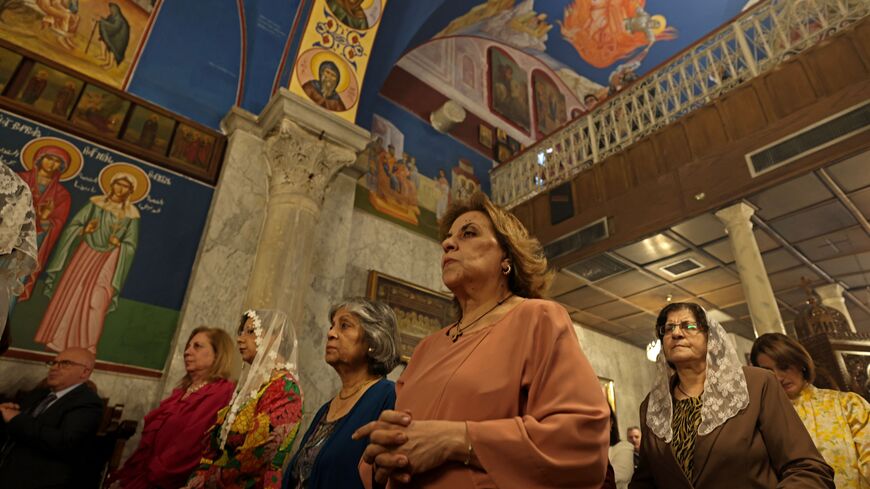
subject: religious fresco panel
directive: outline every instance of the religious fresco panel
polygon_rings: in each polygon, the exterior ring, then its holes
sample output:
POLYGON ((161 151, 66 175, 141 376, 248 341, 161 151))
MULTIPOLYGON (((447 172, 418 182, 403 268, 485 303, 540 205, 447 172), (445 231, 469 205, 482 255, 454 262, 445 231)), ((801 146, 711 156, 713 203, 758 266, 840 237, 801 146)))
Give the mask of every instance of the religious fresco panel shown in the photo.
POLYGON ((159 375, 168 354, 213 191, 211 187, 175 173, 5 111, 0 111, 0 160, 19 174, 31 188, 37 217, 38 269, 24 281, 23 292, 13 300, 9 323, 12 337, 12 355, 49 356, 68 347, 83 347, 95 352, 99 361, 125 371, 147 375, 159 375))
POLYGON ((38 63, 31 68, 23 85, 15 98, 19 101, 29 105, 39 111, 66 119, 72 110, 84 84, 83 82, 71 76, 38 63))
POLYGON ((23 57, 19 54, 4 48, 0 48, 0 93, 2 93, 6 86, 10 81, 23 57))
POLYGON ((371 142, 358 156, 368 172, 358 180, 355 202, 356 207, 391 221, 420 234, 438 240, 440 220, 445 214, 450 202, 457 199, 465 199, 478 190, 489 192, 489 169, 493 168, 491 160, 449 137, 435 131, 432 127, 386 99, 382 99, 372 123, 371 142))
POLYGON ((0 2, 0 38, 57 62, 109 85, 122 89, 130 75, 161 0, 32 0, 25 2, 0 2))
POLYGON ((567 122, 567 110, 565 97, 551 78, 542 71, 537 70, 532 73, 532 79, 535 121, 535 127, 539 137, 545 136, 553 132, 567 122))
POLYGON ((289 88, 293 92, 351 122, 355 121, 362 84, 383 12, 387 5, 387 0, 315 0, 299 48, 300 54, 295 61, 289 88))

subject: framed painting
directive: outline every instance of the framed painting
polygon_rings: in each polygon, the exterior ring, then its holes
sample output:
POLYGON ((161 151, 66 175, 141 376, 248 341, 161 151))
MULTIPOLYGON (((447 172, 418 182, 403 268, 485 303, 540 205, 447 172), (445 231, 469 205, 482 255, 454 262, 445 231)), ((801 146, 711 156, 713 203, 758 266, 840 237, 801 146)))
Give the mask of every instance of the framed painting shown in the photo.
POLYGON ((426 336, 455 321, 456 313, 452 295, 428 289, 376 271, 370 271, 367 290, 367 295, 370 299, 380 301, 392 307, 398 320, 399 340, 399 350, 403 362, 408 362, 416 345, 426 336))
POLYGON ((73 124, 92 130, 103 136, 117 137, 131 103, 117 95, 97 86, 88 84, 85 88, 73 112, 72 120, 73 124))
POLYGON ((559 89, 555 82, 546 74, 538 69, 532 72, 532 81, 534 97, 535 119, 535 126, 539 137, 549 135, 567 122, 567 109, 565 96, 559 89))
POLYGON ((213 150, 215 145, 215 139, 213 136, 186 124, 179 124, 177 128, 174 136, 170 153, 170 158, 177 161, 187 164, 199 169, 205 169, 209 167, 213 150))
POLYGON ((122 139, 138 146, 144 149, 162 154, 166 154, 175 124, 175 120, 157 113, 143 106, 136 105, 133 109, 130 119, 124 131, 122 139))
POLYGON ((76 78, 42 64, 37 63, 32 66, 16 97, 18 101, 31 106, 38 111, 66 119, 75 104, 84 83, 76 78))
POLYGON ((497 48, 489 48, 489 54, 490 108, 508 122, 520 129, 527 134, 531 134, 530 113, 527 73, 505 52, 497 48))
POLYGON ((615 394, 614 380, 602 377, 598 377, 602 390, 606 398, 608 403, 615 414, 616 413, 615 394))
POLYGON ((487 126, 483 124, 479 124, 479 141, 481 145, 487 148, 493 148, 493 138, 492 129, 487 126))
POLYGON ((0 93, 2 93, 6 86, 10 81, 23 57, 19 54, 4 48, 0 48, 0 93))

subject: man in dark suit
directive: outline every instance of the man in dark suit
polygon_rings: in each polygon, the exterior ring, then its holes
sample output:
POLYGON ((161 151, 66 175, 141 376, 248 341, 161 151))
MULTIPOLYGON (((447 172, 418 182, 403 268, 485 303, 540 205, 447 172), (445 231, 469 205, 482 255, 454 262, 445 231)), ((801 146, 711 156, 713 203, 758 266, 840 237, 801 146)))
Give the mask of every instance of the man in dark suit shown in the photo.
POLYGON ((0 425, 0 488, 31 489, 77 489, 76 481, 83 462, 88 456, 87 450, 100 424, 103 409, 101 399, 85 384, 94 368, 95 358, 90 351, 79 348, 70 348, 58 354, 54 360, 48 362, 50 368, 46 381, 47 389, 38 389, 26 396, 20 405, 13 403, 0 403, 0 413, 3 421, 0 425))

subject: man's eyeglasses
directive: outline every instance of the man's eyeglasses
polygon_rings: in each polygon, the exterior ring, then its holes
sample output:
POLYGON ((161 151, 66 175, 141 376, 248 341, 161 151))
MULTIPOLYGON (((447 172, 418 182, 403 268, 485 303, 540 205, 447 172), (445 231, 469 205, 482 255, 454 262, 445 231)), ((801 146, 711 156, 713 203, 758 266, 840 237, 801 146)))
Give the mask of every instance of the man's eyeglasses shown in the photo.
POLYGON ((58 361, 54 360, 46 361, 46 365, 50 368, 54 366, 58 366, 62 368, 68 368, 72 366, 79 366, 85 368, 90 368, 86 365, 81 363, 75 362, 68 360, 60 360, 58 361))
POLYGON ((666 323, 658 327, 658 333, 660 337, 672 335, 675 329, 679 328, 685 336, 693 336, 703 331, 702 329, 696 322, 690 321, 683 321, 679 323, 666 323))

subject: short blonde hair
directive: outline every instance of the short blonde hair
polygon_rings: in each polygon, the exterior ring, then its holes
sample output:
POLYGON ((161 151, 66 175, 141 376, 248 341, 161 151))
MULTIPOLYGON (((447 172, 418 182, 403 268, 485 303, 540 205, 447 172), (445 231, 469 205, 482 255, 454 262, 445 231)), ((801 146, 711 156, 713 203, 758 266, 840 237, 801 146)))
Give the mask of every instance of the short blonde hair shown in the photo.
MULTIPOLYGON (((223 379, 227 379, 231 378, 233 352, 235 348, 234 342, 226 331, 217 328, 201 326, 196 328, 192 331, 185 344, 185 349, 196 335, 203 332, 207 337, 215 355, 215 360, 208 372, 208 381, 213 381, 223 379)), ((186 389, 191 385, 192 381, 190 374, 186 374, 181 380, 178 385, 179 388, 186 389)))
POLYGON ((529 234, 524 225, 510 212, 496 205, 482 192, 476 192, 468 200, 453 202, 442 219, 440 233, 443 241, 454 221, 460 216, 468 212, 478 211, 487 215, 493 227, 498 242, 507 255, 512 269, 508 276, 508 287, 513 294, 527 298, 542 298, 546 295, 553 278, 554 272, 550 270, 540 242, 529 234))

